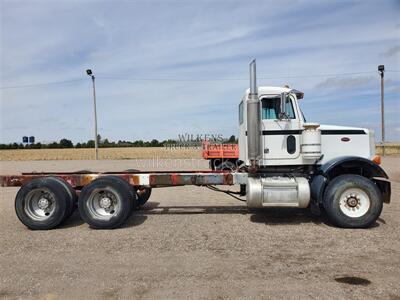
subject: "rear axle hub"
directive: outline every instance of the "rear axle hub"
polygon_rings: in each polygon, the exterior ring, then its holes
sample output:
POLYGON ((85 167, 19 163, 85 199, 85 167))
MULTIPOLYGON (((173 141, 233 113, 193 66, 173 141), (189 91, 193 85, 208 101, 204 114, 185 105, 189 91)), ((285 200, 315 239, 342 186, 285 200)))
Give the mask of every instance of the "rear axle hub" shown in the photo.
POLYGON ((111 206, 112 202, 110 198, 106 197, 102 198, 100 200, 100 207, 105 208, 109 208, 111 206))

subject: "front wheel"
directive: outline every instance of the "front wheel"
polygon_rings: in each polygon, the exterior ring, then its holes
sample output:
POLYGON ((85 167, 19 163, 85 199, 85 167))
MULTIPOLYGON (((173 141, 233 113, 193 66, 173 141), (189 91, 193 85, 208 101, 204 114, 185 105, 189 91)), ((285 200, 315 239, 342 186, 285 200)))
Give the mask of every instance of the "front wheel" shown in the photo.
POLYGON ((366 178, 358 175, 348 174, 350 175, 342 175, 335 178, 330 182, 325 193, 323 201, 323 205, 330 221, 339 227, 352 228, 363 228, 368 227, 374 223, 380 215, 382 210, 383 204, 382 196, 378 188, 373 182, 366 178))

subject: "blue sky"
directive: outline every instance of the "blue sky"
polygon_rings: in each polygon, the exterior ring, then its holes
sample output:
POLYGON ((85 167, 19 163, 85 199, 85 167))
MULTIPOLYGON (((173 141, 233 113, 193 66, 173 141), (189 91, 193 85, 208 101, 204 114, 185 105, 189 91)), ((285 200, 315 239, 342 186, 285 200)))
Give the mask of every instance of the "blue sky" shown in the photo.
POLYGON ((248 62, 256 57, 260 85, 289 85, 306 93, 301 105, 307 120, 326 124, 356 126, 374 129, 380 140, 380 98, 378 64, 386 64, 386 140, 400 141, 400 1, 135 1, 13 1, 1 0, 1 120, 0 143, 20 142, 22 135, 34 135, 38 141, 50 141, 68 138, 76 142, 93 138, 92 94, 90 78, 84 73, 87 68, 92 68, 96 77, 99 134, 112 140, 157 139, 177 138, 180 133, 237 135, 237 106, 244 91, 248 86, 248 62))

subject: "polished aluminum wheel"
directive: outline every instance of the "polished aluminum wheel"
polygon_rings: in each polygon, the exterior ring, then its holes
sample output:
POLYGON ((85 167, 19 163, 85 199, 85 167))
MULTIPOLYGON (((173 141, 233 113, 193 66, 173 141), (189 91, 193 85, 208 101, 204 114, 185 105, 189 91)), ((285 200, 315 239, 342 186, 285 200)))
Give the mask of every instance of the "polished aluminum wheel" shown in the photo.
POLYGON ((91 194, 86 204, 89 212, 92 216, 98 219, 104 220, 108 220, 114 215, 118 213, 120 209, 120 205, 116 191, 112 189, 95 189, 91 194))
POLYGON ((365 192, 361 189, 357 188, 350 188, 345 191, 341 194, 340 199, 339 205, 340 209, 345 215, 349 217, 356 218, 360 217, 366 214, 370 208, 371 204, 370 196, 365 192))
POLYGON ((54 194, 47 189, 42 188, 38 188, 29 192, 26 197, 24 205, 24 211, 28 216, 34 220, 41 221, 45 220, 51 217, 55 209, 55 198, 54 194))

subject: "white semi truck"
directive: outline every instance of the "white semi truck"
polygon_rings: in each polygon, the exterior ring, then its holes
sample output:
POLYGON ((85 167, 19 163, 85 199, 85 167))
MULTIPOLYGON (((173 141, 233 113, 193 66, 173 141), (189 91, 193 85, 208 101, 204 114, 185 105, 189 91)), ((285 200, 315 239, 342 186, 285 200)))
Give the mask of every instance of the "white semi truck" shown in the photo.
POLYGON ((78 205, 81 217, 93 228, 107 229, 118 227, 127 219, 134 209, 144 205, 150 196, 152 188, 188 185, 207 186, 218 191, 225 191, 215 187, 217 185, 239 185, 241 190, 236 193, 244 197, 248 207, 264 209, 271 207, 290 207, 309 208, 318 213, 323 210, 333 224, 340 227, 357 228, 365 228, 374 223, 381 213, 384 202, 390 203, 391 188, 389 178, 383 169, 379 166, 380 158, 375 155, 374 134, 369 129, 337 126, 329 126, 306 122, 299 105, 299 101, 304 96, 302 92, 286 87, 257 87, 256 78, 256 64, 255 60, 250 63, 250 87, 244 95, 239 105, 239 159, 240 167, 230 171, 165 171, 157 172, 127 171, 123 172, 29 173, 14 175, 0 175, 0 186, 21 186, 15 200, 16 213, 22 223, 31 229, 52 229, 67 219, 78 205))

